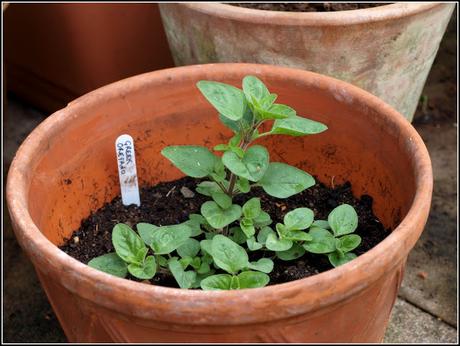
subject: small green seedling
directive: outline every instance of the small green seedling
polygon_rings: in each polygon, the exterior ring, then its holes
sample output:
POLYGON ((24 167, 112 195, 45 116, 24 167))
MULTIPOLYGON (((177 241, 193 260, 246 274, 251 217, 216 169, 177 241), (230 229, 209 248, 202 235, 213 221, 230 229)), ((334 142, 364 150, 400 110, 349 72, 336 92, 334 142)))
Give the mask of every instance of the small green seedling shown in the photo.
POLYGON ((220 121, 232 131, 233 135, 228 142, 216 145, 213 149, 216 154, 206 147, 191 145, 177 145, 165 147, 161 152, 171 163, 186 175, 203 180, 196 186, 196 191, 210 199, 201 205, 200 214, 190 214, 189 220, 178 225, 160 226, 143 223, 137 225, 137 233, 125 224, 119 224, 114 227, 112 238, 115 252, 95 258, 89 262, 90 266, 120 277, 125 277, 129 274, 139 279, 150 279, 159 271, 173 275, 180 288, 200 288, 204 290, 224 290, 263 287, 269 283, 269 274, 273 269, 275 257, 287 261, 299 258, 307 252, 327 254, 332 265, 337 266, 354 258, 351 252, 360 242, 359 236, 349 234, 356 230, 357 222, 349 206, 344 205, 333 210, 327 220, 314 220, 314 212, 308 208, 299 208, 288 212, 273 231, 271 217, 263 209, 259 198, 246 199, 244 204, 235 203, 235 196, 249 193, 253 187, 261 187, 268 195, 278 198, 287 198, 301 192, 315 184, 314 178, 305 171, 281 162, 271 162, 268 150, 263 145, 253 143, 263 137, 275 135, 301 136, 319 134, 327 129, 326 125, 300 116, 289 106, 276 102, 277 95, 270 92, 261 80, 254 76, 246 76, 243 80, 241 89, 224 83, 212 81, 198 81, 197 86, 205 98, 218 112, 220 121), (256 253, 258 261, 249 261, 249 253, 256 253), (267 131, 261 132, 264 124, 270 126, 267 131))

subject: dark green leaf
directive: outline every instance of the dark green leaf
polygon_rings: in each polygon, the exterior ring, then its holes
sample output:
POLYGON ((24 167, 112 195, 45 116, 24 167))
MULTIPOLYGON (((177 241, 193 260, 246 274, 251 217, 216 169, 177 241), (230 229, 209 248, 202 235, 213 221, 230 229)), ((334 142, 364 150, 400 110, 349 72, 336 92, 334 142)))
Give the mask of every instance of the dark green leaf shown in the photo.
POLYGON ((232 227, 231 229, 230 227, 230 232, 232 235, 231 239, 238 244, 242 244, 246 242, 247 238, 246 234, 244 233, 240 227, 232 227))
POLYGON ((91 267, 112 275, 123 278, 126 277, 128 271, 126 262, 125 262, 115 253, 110 253, 94 258, 87 263, 91 267))

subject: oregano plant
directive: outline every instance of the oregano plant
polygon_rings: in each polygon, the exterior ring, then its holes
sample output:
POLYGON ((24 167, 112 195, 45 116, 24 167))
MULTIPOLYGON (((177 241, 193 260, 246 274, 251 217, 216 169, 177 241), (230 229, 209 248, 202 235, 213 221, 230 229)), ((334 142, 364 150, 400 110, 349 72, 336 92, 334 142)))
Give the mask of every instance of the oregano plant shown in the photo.
POLYGON ((357 227, 358 218, 355 210, 348 204, 341 205, 330 212, 327 220, 316 220, 313 210, 305 207, 289 211, 284 215, 283 223, 277 223, 273 228, 271 216, 263 209, 260 198, 249 198, 241 205, 235 202, 235 196, 249 193, 255 187, 261 187, 266 194, 284 200, 316 184, 314 178, 305 171, 282 162, 270 162, 269 152, 264 146, 255 143, 259 138, 275 135, 301 136, 318 134, 328 129, 324 124, 299 116, 293 108, 277 102, 277 95, 270 92, 262 81, 254 76, 245 76, 242 82, 242 89, 217 81, 198 81, 197 86, 204 97, 217 111, 220 121, 234 133, 227 143, 216 144, 212 149, 196 145, 174 145, 163 148, 162 155, 187 176, 200 179, 195 191, 209 198, 201 205, 200 214, 191 214, 186 222, 176 225, 158 226, 146 223, 137 223, 135 231, 125 224, 116 224, 111 235, 115 252, 95 258, 88 263, 92 267, 119 277, 125 277, 129 274, 141 280, 151 280, 158 271, 173 276, 181 289, 200 288, 204 290, 224 290, 254 288, 266 286, 270 281, 269 273, 274 269, 274 260, 291 261, 301 257, 307 252, 327 256, 332 266, 339 266, 357 257, 351 252, 361 243, 361 238, 353 233, 357 227), (270 129, 262 132, 263 124, 269 125, 270 129))

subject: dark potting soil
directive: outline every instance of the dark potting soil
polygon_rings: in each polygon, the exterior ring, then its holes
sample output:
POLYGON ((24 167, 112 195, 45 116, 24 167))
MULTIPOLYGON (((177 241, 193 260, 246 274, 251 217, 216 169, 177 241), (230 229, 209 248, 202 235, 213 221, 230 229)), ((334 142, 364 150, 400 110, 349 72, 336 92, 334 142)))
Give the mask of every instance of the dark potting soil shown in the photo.
POLYGON ((241 7, 263 10, 277 11, 300 12, 329 12, 362 9, 376 7, 391 4, 389 3, 329 3, 324 3, 227 3, 230 5, 241 7))
MULTIPOLYGON (((188 220, 188 215, 192 213, 198 213, 202 204, 210 198, 197 193, 191 198, 185 198, 181 190, 185 187, 194 192, 198 181, 192 178, 186 177, 175 181, 161 183, 155 186, 144 188, 140 190, 141 204, 140 208, 135 205, 124 207, 121 201, 121 197, 117 197, 82 221, 80 228, 59 248, 76 259, 86 264, 93 258, 114 251, 111 239, 112 228, 118 223, 125 223, 134 228, 137 223, 146 222, 160 226, 180 223, 188 220)), ((372 197, 365 195, 358 199, 352 195, 350 182, 330 189, 318 181, 316 185, 298 194, 286 199, 278 199, 265 194, 261 188, 253 188, 249 194, 234 197, 234 202, 241 205, 247 200, 253 197, 260 197, 263 210, 270 214, 273 221, 272 228, 278 222, 282 222, 284 216, 288 211, 301 207, 308 207, 314 211, 315 219, 321 219, 326 220, 330 211, 340 204, 347 203, 353 206, 357 212, 359 220, 358 227, 355 233, 361 236, 362 244, 352 252, 361 255, 376 245, 388 235, 391 230, 386 230, 373 213, 372 208, 372 197)), ((270 274, 270 285, 291 281, 314 275, 332 268, 326 255, 314 255, 307 252, 303 257, 293 261, 274 260, 274 269, 270 274)), ((178 287, 174 279, 169 273, 157 273, 150 282, 157 285, 173 287, 178 287)), ((261 256, 259 252, 249 252, 250 260, 256 260, 254 254, 261 256)), ((132 276, 128 279, 140 281, 132 276)))

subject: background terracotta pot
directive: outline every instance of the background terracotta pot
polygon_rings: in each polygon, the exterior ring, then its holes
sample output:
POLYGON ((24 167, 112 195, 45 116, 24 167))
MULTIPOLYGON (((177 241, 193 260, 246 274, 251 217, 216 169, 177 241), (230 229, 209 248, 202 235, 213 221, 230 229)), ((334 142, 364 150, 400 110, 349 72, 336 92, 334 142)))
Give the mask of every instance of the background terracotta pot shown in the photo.
POLYGON ((157 4, 115 3, 13 3, 4 14, 4 47, 6 70, 9 89, 28 103, 48 112, 54 112, 81 95, 112 82, 141 73, 174 66, 163 28, 157 4))
POLYGON ((112 341, 125 342, 381 342, 401 282, 406 258, 422 232, 430 206, 432 187, 431 163, 423 142, 411 125, 392 108, 367 92, 341 81, 304 71, 265 65, 239 64, 211 64, 161 70, 120 81, 83 96, 49 117, 22 144, 10 168, 7 186, 7 201, 17 239, 34 264, 36 271, 69 341, 76 342, 112 341), (57 246, 80 225, 80 221, 119 193, 114 141, 119 134, 128 132, 136 140, 139 181, 143 185, 179 178, 182 174, 160 155, 160 149, 169 144, 205 144, 210 147, 231 134, 219 122, 214 109, 201 95, 195 85, 199 79, 218 80, 239 86, 243 77, 248 74, 258 75, 279 98, 279 102, 291 105, 301 114, 328 124, 329 130, 319 135, 296 138, 281 136, 261 141, 268 146, 272 161, 284 161, 307 170, 325 183, 351 181, 356 196, 366 193, 374 197, 374 211, 386 227, 395 227, 394 231, 376 247, 346 265, 297 281, 256 289, 223 292, 176 289, 150 285, 117 278, 88 267, 60 251, 57 246))
POLYGON ((159 4, 166 34, 176 65, 218 62, 240 62, 272 64, 303 69, 331 76, 351 83, 376 95, 391 105, 411 122, 424 85, 455 4, 451 3, 399 3, 359 10, 331 12, 316 12, 304 13, 257 10, 216 3, 171 3, 159 4))

